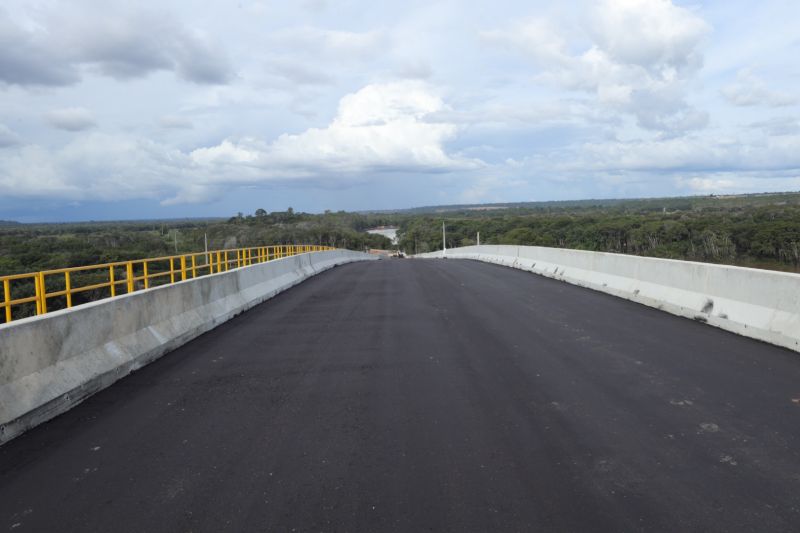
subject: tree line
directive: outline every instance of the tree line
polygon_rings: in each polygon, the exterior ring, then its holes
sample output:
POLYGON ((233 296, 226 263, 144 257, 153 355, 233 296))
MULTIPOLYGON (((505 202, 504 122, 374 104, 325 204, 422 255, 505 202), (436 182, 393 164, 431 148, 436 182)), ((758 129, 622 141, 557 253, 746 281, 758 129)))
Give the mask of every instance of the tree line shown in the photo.
POLYGON ((571 212, 480 216, 419 216, 401 223, 400 247, 412 254, 442 249, 441 223, 445 221, 447 228, 447 247, 474 245, 479 231, 482 244, 503 244, 557 247, 619 253, 794 271, 800 271, 800 206, 784 204, 747 208, 725 209, 694 209, 666 211, 575 210, 571 212))
MULTIPOLYGON (((480 231, 481 243, 559 247, 728 264, 800 272, 800 193, 770 195, 629 200, 589 200, 577 202, 547 202, 485 206, 442 206, 384 213, 324 212, 316 215, 292 210, 268 212, 261 208, 250 214, 239 213, 227 219, 203 219, 53 224, 0 224, 0 275, 5 275, 205 251, 206 243, 209 250, 240 248, 279 244, 316 244, 356 250, 393 248, 388 238, 365 231, 377 226, 398 226, 399 249, 410 255, 442 249, 442 222, 446 224, 448 249, 475 244, 480 231)), ((13 299, 33 294, 33 284, 14 284, 13 299)), ((102 289, 76 297, 78 302, 104 297, 102 289)), ((103 273, 94 273, 83 280, 101 282, 103 273)), ((48 291, 61 290, 56 279, 48 281, 48 291)), ((22 314, 33 313, 31 305, 22 314)))

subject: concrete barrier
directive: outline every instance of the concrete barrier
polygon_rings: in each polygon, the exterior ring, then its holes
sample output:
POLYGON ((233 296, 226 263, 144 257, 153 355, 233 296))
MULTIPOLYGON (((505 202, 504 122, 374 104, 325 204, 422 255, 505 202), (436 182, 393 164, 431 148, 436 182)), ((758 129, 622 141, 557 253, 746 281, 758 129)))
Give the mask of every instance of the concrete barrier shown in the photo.
POLYGON ((90 395, 229 319, 318 273, 338 265, 355 261, 377 259, 362 253, 337 250, 302 254, 121 296, 14 322, 0 327, 0 443, 8 441, 26 430, 67 410, 90 395))
MULTIPOLYGON (((478 260, 517 268, 607 293, 776 345, 800 352, 800 275, 796 274, 740 267, 608 253, 528 246, 481 245, 446 250, 446 257, 478 260)), ((442 251, 415 256, 426 258, 442 257, 442 251)))

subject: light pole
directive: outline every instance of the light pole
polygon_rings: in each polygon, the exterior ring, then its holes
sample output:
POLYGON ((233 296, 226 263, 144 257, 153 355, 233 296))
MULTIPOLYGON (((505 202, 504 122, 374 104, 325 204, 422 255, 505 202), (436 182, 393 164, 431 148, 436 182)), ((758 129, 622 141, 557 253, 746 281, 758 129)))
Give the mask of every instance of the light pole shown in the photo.
POLYGON ((443 245, 443 253, 442 257, 445 258, 446 256, 446 236, 445 227, 445 223, 443 220, 442 225, 443 245))

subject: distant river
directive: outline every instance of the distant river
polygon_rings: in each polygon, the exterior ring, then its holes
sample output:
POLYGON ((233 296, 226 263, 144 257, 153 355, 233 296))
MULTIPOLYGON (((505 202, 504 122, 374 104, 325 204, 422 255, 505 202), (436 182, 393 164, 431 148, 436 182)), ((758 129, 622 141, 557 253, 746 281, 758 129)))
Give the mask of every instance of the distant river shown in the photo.
POLYGON ((379 234, 384 236, 390 239, 393 245, 398 244, 397 238, 397 234, 398 228, 394 227, 385 227, 383 228, 379 228, 371 229, 367 230, 367 233, 374 234, 379 234))

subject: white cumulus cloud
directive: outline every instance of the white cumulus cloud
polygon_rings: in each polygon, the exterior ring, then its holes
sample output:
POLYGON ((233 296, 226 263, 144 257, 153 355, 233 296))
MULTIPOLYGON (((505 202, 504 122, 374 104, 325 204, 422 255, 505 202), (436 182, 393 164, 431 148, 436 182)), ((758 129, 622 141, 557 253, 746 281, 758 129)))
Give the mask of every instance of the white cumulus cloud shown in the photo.
POLYGON ((27 86, 57 86, 72 85, 81 81, 85 72, 92 71, 120 80, 143 77, 157 71, 172 71, 185 80, 199 84, 225 84, 234 77, 233 69, 223 48, 203 32, 180 23, 167 13, 140 8, 134 9, 120 2, 111 2, 101 10, 90 2, 76 0, 67 11, 58 16, 47 16, 37 9, 35 22, 26 27, 11 18, 7 12, 0 8, 0 84, 27 86))
POLYGON ((444 143, 455 136, 458 128, 455 124, 425 120, 430 116, 446 109, 444 102, 424 82, 405 81, 382 84, 372 84, 342 98, 335 118, 327 127, 309 129, 299 134, 283 134, 270 144, 249 138, 237 141, 227 140, 217 146, 195 150, 191 154, 194 161, 208 165, 218 165, 244 163, 260 167, 270 174, 305 175, 309 176, 329 172, 360 172, 410 170, 433 172, 475 168, 479 162, 450 155, 445 151, 444 143))
POLYGON ((585 28, 585 35, 591 44, 581 52, 576 52, 572 43, 568 38, 564 23, 554 19, 533 18, 505 29, 486 31, 481 34, 486 41, 517 47, 534 60, 540 68, 539 79, 569 90, 594 94, 598 103, 633 114, 641 128, 664 131, 685 131, 704 127, 709 119, 703 112, 692 109, 685 101, 685 81, 693 75, 702 64, 702 55, 698 47, 710 29, 701 17, 667 0, 603 0, 593 8, 585 28))
POLYGON ((696 47, 710 29, 706 22, 688 9, 675 5, 669 0, 605 0, 600 2, 593 11, 589 30, 598 49, 604 51, 615 63, 640 66, 655 73, 662 78, 670 78, 675 72, 695 66, 703 61, 696 47))
MULTIPOLYGON (((59 149, 49 150, 40 146, 25 146, 12 150, 11 157, 0 158, 0 194, 13 191, 16 196, 69 198, 73 200, 153 198, 167 204, 208 201, 224 188, 300 179, 322 184, 332 182, 344 185, 353 180, 375 180, 382 173, 402 171, 433 173, 475 169, 483 163, 448 153, 444 144, 456 134, 458 127, 450 123, 426 120, 429 116, 448 107, 433 89, 422 82, 404 82, 369 85, 342 98, 335 118, 325 128, 312 128, 298 134, 284 134, 271 141, 248 137, 224 140, 218 144, 186 151, 128 135, 93 132, 84 133, 59 149)), ((57 127, 77 132, 94 124, 88 111, 77 108, 50 113, 47 118, 57 127)))

